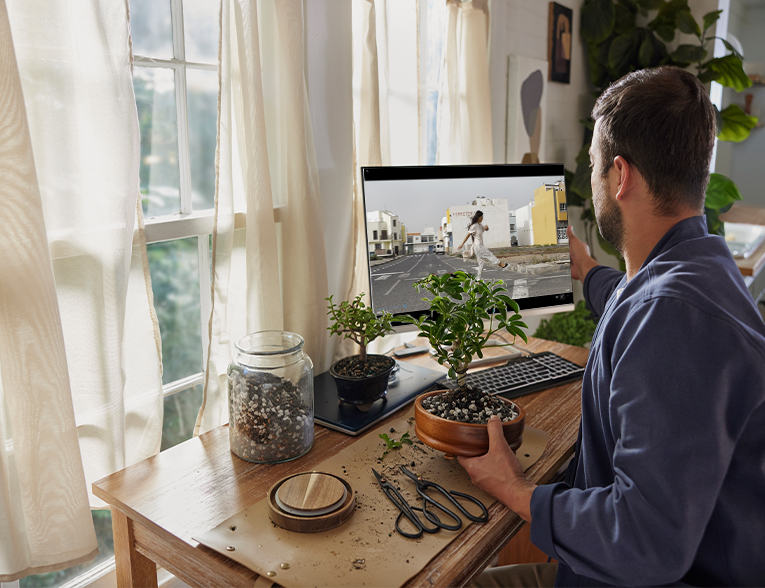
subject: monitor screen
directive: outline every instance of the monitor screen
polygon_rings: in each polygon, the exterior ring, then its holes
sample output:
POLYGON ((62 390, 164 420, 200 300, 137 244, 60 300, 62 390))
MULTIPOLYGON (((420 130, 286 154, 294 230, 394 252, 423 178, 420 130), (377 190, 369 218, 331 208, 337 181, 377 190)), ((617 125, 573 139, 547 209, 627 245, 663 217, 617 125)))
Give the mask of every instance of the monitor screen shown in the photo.
POLYGON ((502 280, 507 291, 526 315, 574 309, 567 228, 566 188, 563 164, 509 164, 500 165, 390 167, 363 167, 362 172, 372 309, 377 313, 387 311, 394 315, 410 314, 416 316, 428 311, 429 304, 421 299, 429 293, 416 291, 412 284, 430 274, 442 275, 460 270, 480 275, 483 280, 502 280), (468 235, 471 221, 479 210, 483 214, 478 235, 468 235), (483 248, 478 247, 477 240, 483 240, 483 248), (508 266, 504 270, 497 263, 508 266))

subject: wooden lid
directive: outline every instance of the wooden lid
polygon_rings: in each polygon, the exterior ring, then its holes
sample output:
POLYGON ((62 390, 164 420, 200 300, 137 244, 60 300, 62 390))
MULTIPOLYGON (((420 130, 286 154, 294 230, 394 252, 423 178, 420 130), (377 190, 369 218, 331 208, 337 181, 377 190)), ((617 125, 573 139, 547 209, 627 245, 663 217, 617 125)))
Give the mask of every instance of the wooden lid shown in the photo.
POLYGON ((344 486, 340 480, 333 476, 317 472, 308 472, 289 478, 279 486, 277 494, 279 502, 288 508, 300 511, 317 511, 326 509, 335 505, 343 499, 346 491, 344 486))

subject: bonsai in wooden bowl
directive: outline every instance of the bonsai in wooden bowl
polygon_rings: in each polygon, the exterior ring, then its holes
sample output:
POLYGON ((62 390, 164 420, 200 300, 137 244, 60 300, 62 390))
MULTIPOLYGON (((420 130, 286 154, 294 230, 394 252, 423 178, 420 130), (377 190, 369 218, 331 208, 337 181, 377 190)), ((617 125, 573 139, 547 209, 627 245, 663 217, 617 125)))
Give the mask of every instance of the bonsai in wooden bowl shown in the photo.
POLYGON ((459 271, 439 276, 430 275, 413 284, 418 291, 424 289, 434 296, 429 301, 430 313, 417 317, 406 316, 401 320, 417 325, 422 336, 427 338, 439 363, 449 367, 448 376, 456 380, 458 388, 453 391, 438 391, 420 396, 415 403, 415 420, 417 437, 423 442, 438 450, 444 451, 447 455, 479 456, 488 452, 488 418, 495 413, 502 419, 505 436, 514 451, 522 442, 525 413, 521 407, 504 398, 488 395, 467 385, 466 374, 473 357, 483 358, 482 350, 493 334, 503 328, 509 335, 527 340, 517 303, 508 296, 502 280, 484 281, 469 273, 459 271), (436 409, 424 405, 440 395, 453 404, 436 409))
MULTIPOLYGON (((455 456, 474 457, 487 453, 489 448, 488 419, 491 415, 481 414, 481 406, 474 403, 464 409, 452 408, 447 410, 457 411, 463 420, 453 420, 455 415, 437 408, 428 410, 425 405, 452 406, 452 401, 440 403, 438 398, 453 395, 456 391, 444 390, 427 393, 418 397, 415 402, 415 431, 418 438, 427 445, 446 454, 447 459, 455 456), (477 407, 464 415, 462 410, 469 410, 471 406, 477 407)), ((522 443, 525 420, 525 412, 523 408, 509 400, 496 396, 487 396, 494 401, 491 410, 492 414, 499 412, 496 408, 496 403, 504 405, 508 414, 501 415, 504 436, 512 450, 516 451, 522 443)))

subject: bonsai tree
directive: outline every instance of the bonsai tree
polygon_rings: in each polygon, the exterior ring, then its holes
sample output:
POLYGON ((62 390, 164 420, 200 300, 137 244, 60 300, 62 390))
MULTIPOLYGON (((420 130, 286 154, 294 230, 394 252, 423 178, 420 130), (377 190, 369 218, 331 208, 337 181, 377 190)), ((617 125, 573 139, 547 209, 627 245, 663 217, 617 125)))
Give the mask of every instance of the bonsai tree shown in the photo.
POLYGON ((440 276, 430 275, 414 283, 417 291, 425 290, 434 295, 432 299, 422 298, 430 303, 431 314, 417 318, 407 315, 401 320, 419 326, 421 336, 426 337, 434 350, 438 364, 449 366, 448 376, 457 380, 460 390, 466 387, 465 379, 468 366, 474 357, 483 358, 482 350, 493 334, 502 329, 513 335, 513 343, 518 336, 527 342, 527 337, 522 329, 528 328, 521 317, 517 303, 508 296, 501 280, 486 282, 469 273, 459 271, 452 274, 445 274, 440 276), (489 321, 488 330, 484 324, 484 319, 489 321))
POLYGON ((332 335, 343 335, 345 339, 352 339, 359 347, 359 361, 363 363, 367 362, 367 345, 377 338, 393 331, 391 324, 392 314, 385 312, 378 317, 371 308, 367 307, 362 300, 364 293, 360 293, 353 301, 344 301, 337 305, 332 301, 333 295, 326 298, 328 302, 328 314, 331 318, 332 323, 328 328, 332 335))

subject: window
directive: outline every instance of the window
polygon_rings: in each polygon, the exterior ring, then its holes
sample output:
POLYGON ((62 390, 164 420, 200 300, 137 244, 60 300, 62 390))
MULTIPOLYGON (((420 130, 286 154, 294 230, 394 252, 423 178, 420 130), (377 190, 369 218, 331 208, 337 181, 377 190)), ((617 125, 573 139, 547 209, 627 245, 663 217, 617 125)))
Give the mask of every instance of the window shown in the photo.
POLYGON ((373 240, 376 241, 378 240, 378 232, 377 230, 373 230, 373 240))
POLYGON ((567 203, 563 202, 564 203, 560 203, 559 208, 560 208, 560 212, 566 212, 567 210, 567 203))
POLYGON ((515 230, 515 224, 512 224, 511 222, 510 226, 510 230, 515 230))
POLYGON ((443 0, 428 0, 420 3, 420 51, 421 59, 425 64, 420 73, 420 111, 424 113, 421 144, 425 145, 421 152, 425 155, 424 165, 435 165, 437 153, 437 116, 443 44, 447 17, 447 3, 443 0))
MULTIPOLYGON (((191 438, 202 397, 203 368, 207 347, 207 324, 210 312, 210 234, 212 230, 215 178, 214 159, 216 146, 218 81, 217 66, 219 3, 207 0, 129 0, 132 44, 134 56, 133 78, 141 138, 140 187, 145 218, 149 262, 155 305, 162 337, 164 406, 164 416, 161 451, 191 438)), ((92 511, 100 553, 94 561, 57 572, 28 576, 20 581, 20 587, 60 586, 90 570, 114 568, 110 510, 92 511)))
POLYGON ((383 240, 387 240, 388 236, 387 229, 382 229, 381 232, 381 239, 383 240))
POLYGON ((393 227, 396 227, 396 219, 393 219, 392 223, 393 227))

